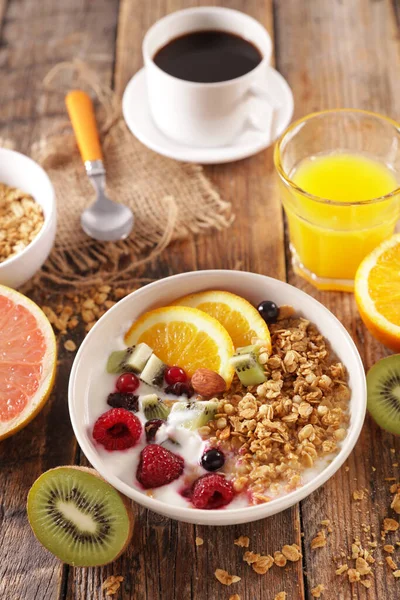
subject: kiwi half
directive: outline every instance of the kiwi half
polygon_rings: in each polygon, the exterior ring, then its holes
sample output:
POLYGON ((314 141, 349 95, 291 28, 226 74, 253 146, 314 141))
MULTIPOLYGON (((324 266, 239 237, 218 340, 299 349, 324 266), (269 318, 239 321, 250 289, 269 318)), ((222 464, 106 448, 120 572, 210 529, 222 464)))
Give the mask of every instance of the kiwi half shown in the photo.
POLYGON ((367 403, 368 409, 372 416, 379 426, 388 431, 395 434, 400 435, 400 354, 396 354, 382 359, 375 364, 367 373, 367 403))
POLYGON ((27 502, 28 519, 34 533, 42 545, 65 563, 75 566, 84 567, 105 565, 113 561, 124 552, 131 539, 134 521, 129 501, 99 476, 95 470, 76 466, 65 466, 51 469, 40 476, 35 482, 29 492, 27 502))

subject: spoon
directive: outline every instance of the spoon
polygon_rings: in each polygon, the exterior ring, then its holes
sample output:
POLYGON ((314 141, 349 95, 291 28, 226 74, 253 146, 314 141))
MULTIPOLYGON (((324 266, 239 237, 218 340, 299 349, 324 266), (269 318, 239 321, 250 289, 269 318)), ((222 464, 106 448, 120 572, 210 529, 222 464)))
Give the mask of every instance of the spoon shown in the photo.
POLYGON ((105 195, 105 170, 92 101, 88 94, 80 90, 73 90, 67 94, 66 99, 67 110, 73 127, 80 153, 86 169, 87 174, 97 194, 95 202, 81 214, 81 225, 86 234, 99 241, 116 241, 126 238, 133 228, 134 216, 131 210, 127 207, 111 200, 105 195))

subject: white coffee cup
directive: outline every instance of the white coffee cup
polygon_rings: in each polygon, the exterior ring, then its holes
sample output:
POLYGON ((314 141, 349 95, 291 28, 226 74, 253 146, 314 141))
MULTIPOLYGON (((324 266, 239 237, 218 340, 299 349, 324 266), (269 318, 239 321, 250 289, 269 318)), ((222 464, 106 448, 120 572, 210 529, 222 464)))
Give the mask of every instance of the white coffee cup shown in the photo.
POLYGON ((260 130, 264 136, 269 134, 273 109, 273 99, 269 98, 268 93, 260 87, 266 76, 271 57, 272 47, 271 39, 265 28, 256 20, 242 12, 220 7, 198 7, 175 12, 159 20, 150 28, 145 36, 142 46, 146 75, 149 105, 154 120, 159 129, 168 137, 182 144, 203 147, 212 147, 228 145, 249 128, 260 130), (165 72, 156 65, 153 59, 156 53, 170 41, 191 31, 218 30, 234 33, 253 43, 261 52, 262 60, 254 69, 242 76, 231 80, 214 83, 198 83, 179 79, 165 72), (254 120, 254 98, 264 104, 265 123, 254 120))

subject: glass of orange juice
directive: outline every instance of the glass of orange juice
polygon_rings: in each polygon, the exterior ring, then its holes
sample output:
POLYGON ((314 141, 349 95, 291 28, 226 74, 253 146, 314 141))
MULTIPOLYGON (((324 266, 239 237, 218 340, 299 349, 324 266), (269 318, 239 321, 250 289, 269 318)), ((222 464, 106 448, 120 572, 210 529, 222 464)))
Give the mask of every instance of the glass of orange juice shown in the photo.
POLYGON ((288 223, 293 266, 296 272, 320 289, 349 291, 353 289, 354 275, 362 259, 381 242, 392 235, 399 215, 400 197, 400 126, 394 121, 381 115, 362 110, 348 109, 338 109, 314 113, 294 123, 284 133, 275 146, 274 161, 279 177, 281 197, 288 223))

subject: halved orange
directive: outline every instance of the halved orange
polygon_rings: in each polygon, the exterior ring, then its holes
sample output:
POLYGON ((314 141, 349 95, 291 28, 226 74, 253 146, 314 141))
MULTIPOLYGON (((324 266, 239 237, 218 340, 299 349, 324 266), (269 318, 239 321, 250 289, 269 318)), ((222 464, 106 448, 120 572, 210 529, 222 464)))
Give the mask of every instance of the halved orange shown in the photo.
POLYGON ((157 356, 166 364, 183 368, 190 377, 199 368, 208 368, 220 374, 225 380, 229 388, 234 372, 229 361, 234 352, 234 346, 228 333, 218 321, 204 312, 194 308, 174 306, 157 309, 147 312, 134 322, 125 336, 125 342, 129 345, 133 345, 143 342, 149 345, 157 356))
POLYGON ((266 342, 265 346, 270 350, 271 346, 270 333, 266 323, 257 310, 252 304, 240 296, 226 291, 205 291, 180 298, 174 304, 182 306, 188 306, 200 309, 216 319, 225 327, 232 339, 235 348, 246 346, 251 344, 251 339, 255 337, 266 342))
POLYGON ((358 269, 355 278, 355 296, 359 311, 363 321, 373 336, 386 346, 395 351, 400 351, 400 234, 396 234, 381 244, 363 260, 358 269))
POLYGON ((52 327, 47 318, 38 306, 28 298, 16 291, 0 285, 0 440, 14 434, 26 425, 41 410, 51 391, 54 381, 56 366, 56 342, 52 327))

